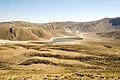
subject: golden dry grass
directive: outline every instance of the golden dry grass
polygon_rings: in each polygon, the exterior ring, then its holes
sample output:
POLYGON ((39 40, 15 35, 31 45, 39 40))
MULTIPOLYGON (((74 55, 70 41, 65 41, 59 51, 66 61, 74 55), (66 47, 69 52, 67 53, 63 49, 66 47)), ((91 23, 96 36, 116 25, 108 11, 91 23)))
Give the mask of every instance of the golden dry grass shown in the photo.
POLYGON ((0 44, 0 80, 9 80, 7 79, 14 80, 22 80, 20 79, 27 80, 35 80, 33 79, 40 80, 46 79, 49 80, 55 80, 53 79, 60 80, 89 80, 93 79, 96 80, 103 79, 108 80, 119 79, 120 69, 120 64, 119 66, 120 60, 120 47, 119 42, 87 42, 83 44, 80 43, 76 44, 50 44, 52 45, 35 43, 17 44, 0 44), (111 46, 111 48, 105 46, 111 46))

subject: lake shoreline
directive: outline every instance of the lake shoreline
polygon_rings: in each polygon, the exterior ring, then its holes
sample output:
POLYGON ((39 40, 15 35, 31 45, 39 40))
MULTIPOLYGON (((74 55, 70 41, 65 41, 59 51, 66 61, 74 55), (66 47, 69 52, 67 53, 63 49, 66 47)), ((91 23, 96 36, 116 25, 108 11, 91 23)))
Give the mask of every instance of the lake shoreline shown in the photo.
MULTIPOLYGON (((37 40, 31 41, 33 40, 23 41, 16 41, 6 40, 0 39, 0 44, 4 44, 9 43, 15 44, 20 43, 21 44, 26 43, 39 42, 44 42, 42 43, 46 42, 44 43, 52 41, 56 39, 71 38, 80 38, 79 36, 64 36, 62 37, 58 37, 52 38, 48 40, 37 40)), ((81 39, 82 39, 83 38, 81 38, 81 39)))

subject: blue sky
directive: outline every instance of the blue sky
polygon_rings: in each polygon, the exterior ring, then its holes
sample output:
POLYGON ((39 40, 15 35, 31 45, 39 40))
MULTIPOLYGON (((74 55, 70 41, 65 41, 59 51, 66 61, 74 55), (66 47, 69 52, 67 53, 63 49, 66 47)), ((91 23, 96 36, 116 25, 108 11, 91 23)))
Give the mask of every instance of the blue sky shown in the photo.
POLYGON ((33 22, 37 22, 41 23, 46 22, 50 22, 67 21, 91 21, 100 19, 106 17, 120 17, 120 0, 0 0, 0 22, 7 21, 16 21, 14 20, 20 21, 18 20, 33 22))

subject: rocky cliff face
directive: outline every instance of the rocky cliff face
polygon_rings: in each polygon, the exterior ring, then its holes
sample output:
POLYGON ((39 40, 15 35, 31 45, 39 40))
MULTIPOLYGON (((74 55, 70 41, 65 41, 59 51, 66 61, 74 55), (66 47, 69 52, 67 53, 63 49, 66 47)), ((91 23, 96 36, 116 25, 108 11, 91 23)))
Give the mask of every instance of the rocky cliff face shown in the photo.
POLYGON ((95 33, 102 32, 106 32, 116 30, 120 30, 120 19, 119 17, 117 18, 105 18, 97 21, 87 22, 55 22, 43 24, 32 23, 20 21, 8 22, 6 22, 0 23, 0 39, 15 40, 40 40, 49 39, 55 37, 68 36, 72 36, 78 33, 93 32, 97 32, 95 33))

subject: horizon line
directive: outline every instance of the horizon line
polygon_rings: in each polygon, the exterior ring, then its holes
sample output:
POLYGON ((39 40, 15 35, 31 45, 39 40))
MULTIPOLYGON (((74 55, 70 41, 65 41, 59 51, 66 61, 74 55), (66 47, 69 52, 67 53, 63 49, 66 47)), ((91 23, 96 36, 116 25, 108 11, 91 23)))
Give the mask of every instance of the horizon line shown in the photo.
POLYGON ((27 20, 18 19, 14 20, 8 20, 0 21, 0 23, 5 22, 16 22, 14 21, 18 22, 16 21, 21 22, 19 21, 24 22, 37 23, 48 23, 61 22, 91 22, 96 21, 107 18, 120 18, 118 17, 103 17, 103 18, 91 20, 60 20, 56 21, 58 20, 54 21, 40 21, 42 22, 39 21, 27 20))

